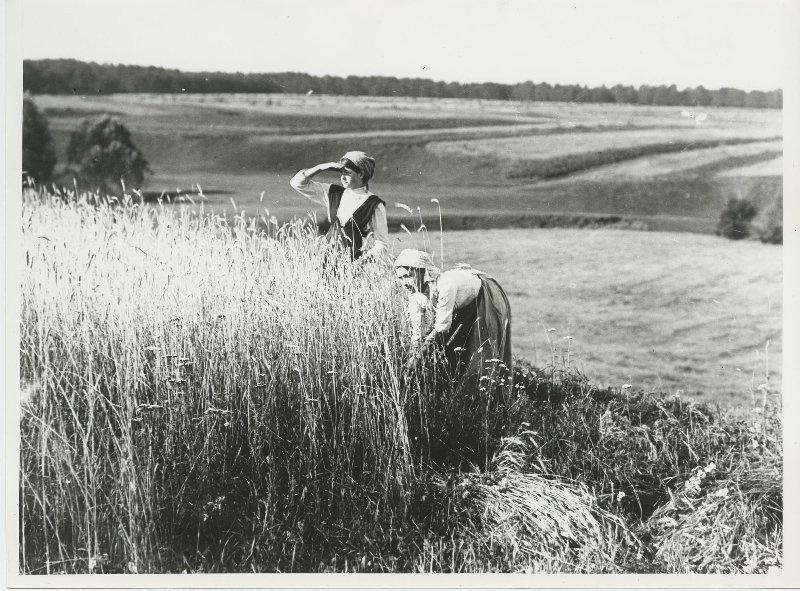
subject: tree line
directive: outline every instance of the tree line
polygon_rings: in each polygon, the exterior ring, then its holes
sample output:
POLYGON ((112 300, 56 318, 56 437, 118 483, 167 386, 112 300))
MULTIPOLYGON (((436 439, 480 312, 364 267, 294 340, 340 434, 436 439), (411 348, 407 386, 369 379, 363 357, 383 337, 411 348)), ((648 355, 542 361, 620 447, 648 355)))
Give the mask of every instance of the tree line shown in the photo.
POLYGON ((313 93, 333 95, 424 97, 528 101, 552 101, 598 103, 621 103, 651 105, 712 106, 764 108, 782 108, 782 89, 745 91, 733 88, 706 89, 702 86, 680 90, 675 85, 591 87, 575 84, 555 84, 527 81, 515 84, 446 82, 420 78, 400 78, 384 76, 314 76, 297 72, 263 73, 187 72, 150 66, 100 64, 69 59, 45 59, 23 61, 23 87, 32 94, 103 94, 137 92, 160 93, 313 93))

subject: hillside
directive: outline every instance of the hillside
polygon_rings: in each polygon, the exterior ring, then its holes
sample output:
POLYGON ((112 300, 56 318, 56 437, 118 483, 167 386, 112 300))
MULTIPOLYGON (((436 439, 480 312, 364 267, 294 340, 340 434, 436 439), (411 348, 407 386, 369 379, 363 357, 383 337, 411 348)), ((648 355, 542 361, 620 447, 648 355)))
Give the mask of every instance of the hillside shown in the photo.
MULTIPOLYGON (((443 212, 447 229, 506 226, 535 227, 543 225, 628 223, 631 227, 712 233, 723 206, 731 196, 746 197, 763 207, 782 195, 782 179, 775 167, 762 174, 724 174, 774 158, 782 152, 781 111, 709 108, 692 112, 673 107, 442 99, 276 95, 175 95, 121 94, 110 96, 35 96, 35 101, 50 120, 62 163, 69 135, 83 119, 108 112, 125 122, 156 172, 143 188, 155 198, 162 193, 190 192, 200 184, 211 208, 230 210, 231 199, 248 211, 264 208, 281 220, 305 215, 310 206, 288 188, 288 178, 300 168, 336 157, 355 146, 373 154, 379 163, 373 189, 389 202, 424 207, 435 197, 446 205, 443 212)), ((389 207, 390 222, 398 229, 399 211, 389 207)))

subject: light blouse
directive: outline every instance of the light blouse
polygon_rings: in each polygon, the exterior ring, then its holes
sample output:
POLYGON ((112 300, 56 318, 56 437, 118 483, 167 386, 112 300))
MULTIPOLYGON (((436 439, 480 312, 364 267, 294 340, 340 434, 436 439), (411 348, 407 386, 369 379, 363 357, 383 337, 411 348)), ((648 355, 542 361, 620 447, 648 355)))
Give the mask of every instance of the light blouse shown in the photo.
MULTIPOLYGON (((316 203, 323 205, 328 211, 329 205, 329 195, 330 183, 321 183, 307 177, 304 170, 300 170, 290 181, 290 185, 299 193, 316 203)), ((389 240, 385 206, 381 203, 376 208, 371 221, 369 229, 373 238, 373 243, 370 248, 364 250, 364 254, 375 257, 387 251, 389 240)), ((347 189, 343 191, 336 217, 342 225, 346 224, 351 218, 354 213, 373 193, 364 187, 356 189, 347 189)))
POLYGON ((451 329, 454 311, 474 301, 478 296, 481 286, 481 281, 476 270, 472 269, 453 269, 439 274, 431 288, 430 302, 423 294, 413 294, 409 297, 408 311, 412 329, 412 342, 417 342, 421 337, 426 319, 432 310, 433 313, 433 325, 425 340, 433 340, 437 334, 446 332, 451 329))

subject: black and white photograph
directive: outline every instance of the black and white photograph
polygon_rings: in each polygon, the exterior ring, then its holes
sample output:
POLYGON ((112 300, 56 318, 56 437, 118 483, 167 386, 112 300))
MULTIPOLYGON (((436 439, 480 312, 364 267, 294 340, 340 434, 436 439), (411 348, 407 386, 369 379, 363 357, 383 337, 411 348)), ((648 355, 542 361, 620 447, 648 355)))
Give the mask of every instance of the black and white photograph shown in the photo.
POLYGON ((792 556, 791 459, 796 458, 796 305, 800 300, 788 250, 797 239, 796 199, 800 2, 793 0, 410 0, 405 2, 234 0, 10 0, 6 5, 5 311, 6 583, 9 587, 355 587, 720 586, 786 587, 799 584, 792 556))

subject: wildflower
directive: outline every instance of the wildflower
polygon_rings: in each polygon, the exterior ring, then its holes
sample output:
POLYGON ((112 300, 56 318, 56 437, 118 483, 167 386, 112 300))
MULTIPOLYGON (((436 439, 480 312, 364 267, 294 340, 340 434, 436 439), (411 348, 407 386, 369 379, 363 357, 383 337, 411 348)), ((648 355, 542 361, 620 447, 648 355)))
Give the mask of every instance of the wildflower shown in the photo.
POLYGON ((627 494, 623 491, 619 491, 617 495, 617 502, 620 502, 626 495, 627 494))
POLYGON ((714 462, 710 462, 704 469, 704 472, 707 473, 713 472, 716 468, 716 464, 714 462))
POLYGON ((723 488, 716 491, 715 496, 720 497, 718 498, 723 498, 727 497, 729 493, 729 489, 727 488, 723 488))
POLYGON ((632 388, 632 385, 627 383, 622 385, 622 389, 623 391, 628 390, 632 388))

